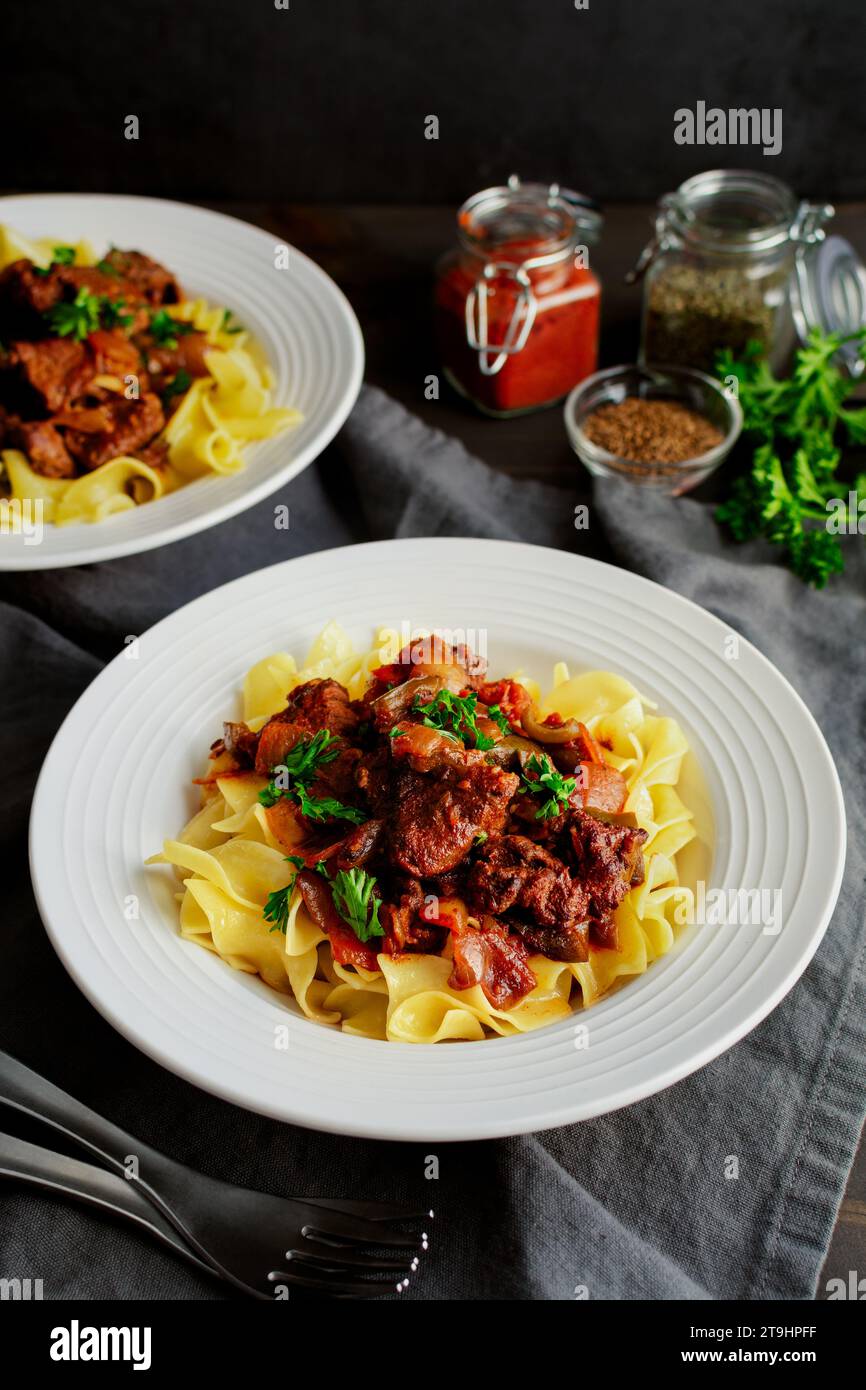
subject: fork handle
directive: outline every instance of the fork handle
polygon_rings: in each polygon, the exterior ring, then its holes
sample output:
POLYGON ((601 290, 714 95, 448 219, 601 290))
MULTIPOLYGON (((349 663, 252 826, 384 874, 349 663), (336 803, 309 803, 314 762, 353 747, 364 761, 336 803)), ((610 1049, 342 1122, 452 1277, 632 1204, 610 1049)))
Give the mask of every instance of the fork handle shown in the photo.
POLYGON ((214 1271, 195 1254, 165 1218, 141 1193, 136 1185, 93 1165, 55 1152, 4 1133, 0 1133, 0 1176, 11 1177, 54 1192, 58 1192, 123 1217, 146 1229, 153 1235, 199 1269, 213 1275, 214 1271))
POLYGON ((129 1156, 146 1159, 153 1171, 158 1171, 163 1157, 109 1121, 100 1116, 46 1079, 6 1053, 0 1050, 0 1101, 56 1129, 96 1154, 120 1173, 126 1173, 125 1159, 129 1156))

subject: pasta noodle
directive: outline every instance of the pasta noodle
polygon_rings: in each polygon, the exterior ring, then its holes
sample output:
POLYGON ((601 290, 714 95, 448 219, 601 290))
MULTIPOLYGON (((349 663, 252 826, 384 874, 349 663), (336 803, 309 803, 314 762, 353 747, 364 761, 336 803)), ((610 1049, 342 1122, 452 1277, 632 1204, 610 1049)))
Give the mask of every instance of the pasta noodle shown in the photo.
MULTIPOLYGON (((251 442, 272 437, 302 420, 298 410, 272 406, 272 377, 246 331, 232 326, 230 313, 199 298, 167 306, 166 313, 205 335, 210 350, 203 355, 207 373, 192 380, 167 422, 161 436, 168 446, 166 462, 154 467, 137 458, 120 454, 78 478, 48 477, 35 470, 21 449, 0 449, 0 495, 21 505, 39 503, 43 522, 57 526, 96 522, 161 498, 192 481, 210 475, 231 475, 245 468, 243 448, 251 442)), ((52 238, 29 239, 0 224, 0 270, 23 257, 44 269, 50 265, 57 242, 52 238)), ((98 260, 87 242, 74 245, 74 266, 94 266, 98 260)), ((121 396, 127 388, 119 377, 96 376, 91 384, 121 396)))
MULTIPOLYGON (((602 949, 591 943, 587 962, 564 963, 535 954, 527 959, 537 985, 510 1009, 495 1009, 478 985, 458 990, 448 983, 452 970, 448 944, 442 954, 378 954, 376 972, 336 964, 327 937, 310 917, 297 886, 293 892, 285 934, 274 930, 262 914, 269 893, 292 881, 284 843, 277 841, 259 797, 268 780, 250 771, 215 776, 203 786, 204 804, 176 839, 166 841, 162 853, 147 862, 171 864, 182 883, 180 926, 182 936, 216 953, 236 969, 260 975, 273 989, 293 997, 305 1017, 365 1037, 420 1044, 514 1035, 545 1026, 594 1003, 621 980, 641 974, 673 945, 676 925, 690 916, 692 890, 678 879, 677 855, 696 836, 692 816, 676 790, 687 743, 676 721, 654 714, 652 705, 623 677, 607 672, 590 672, 571 677, 563 662, 556 665, 552 689, 542 702, 542 710, 581 720, 604 745, 606 760, 624 774, 628 787, 628 806, 649 837, 644 847, 645 879, 628 893, 615 912, 617 947, 602 949)), ((357 697, 368 685, 371 671, 383 662, 383 647, 359 654, 338 624, 332 623, 317 637, 302 668, 284 651, 259 661, 248 673, 243 686, 243 718, 253 730, 284 708, 288 691, 316 677, 333 677, 357 697)))

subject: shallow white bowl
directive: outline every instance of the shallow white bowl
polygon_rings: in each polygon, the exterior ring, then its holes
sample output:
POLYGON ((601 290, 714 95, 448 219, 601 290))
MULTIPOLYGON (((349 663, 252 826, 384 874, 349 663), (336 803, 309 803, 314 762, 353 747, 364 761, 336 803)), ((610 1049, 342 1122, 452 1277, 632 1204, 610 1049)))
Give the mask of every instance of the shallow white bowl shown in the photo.
POLYGON ((44 528, 40 544, 26 544, 24 535, 0 534, 0 570, 27 570, 84 564, 144 551, 185 537, 223 521, 268 496, 316 458, 340 428, 357 396, 363 375, 364 353, 361 331, 351 306, 332 280, 312 260, 290 247, 286 271, 274 268, 276 236, 238 220, 193 206, 143 197, 65 194, 0 197, 0 220, 29 237, 55 236, 61 244, 87 239, 100 254, 111 245, 140 250, 162 262, 176 274, 186 293, 228 307, 261 347, 274 374, 274 405, 297 407, 305 417, 298 427, 245 449, 246 469, 234 475, 203 478, 165 497, 97 523, 44 528))
POLYGON ((827 747, 809 712, 784 678, 742 638, 737 659, 728 660, 730 629, 674 593, 622 570, 550 549, 492 541, 430 538, 360 545, 296 559, 237 580, 187 605, 142 636, 137 660, 121 654, 93 682, 69 715, 49 751, 35 795, 31 824, 31 863, 39 907, 55 947, 80 988, 119 1031, 166 1067, 230 1101, 280 1119, 342 1133, 394 1139, 465 1140, 532 1131, 598 1115, 652 1094, 700 1067, 742 1037, 776 1005, 801 974, 827 927, 840 884, 845 849, 845 820, 838 778, 827 747), (557 658, 579 669, 606 668, 622 673, 682 724, 694 754, 690 790, 710 847, 709 887, 781 890, 784 926, 776 936, 748 926, 686 926, 671 953, 588 1011, 523 1037, 425 1047, 354 1038, 304 1020, 286 999, 180 937, 169 875, 142 863, 184 824, 194 804, 189 786, 224 718, 238 716, 242 676, 259 657, 282 648, 302 657, 312 637, 334 616, 365 649, 378 625, 402 623, 485 633, 494 675, 522 666, 545 683, 557 658), (288 1051, 274 1048, 274 1029, 288 1025, 288 1051), (131 898, 140 904, 138 921, 124 915, 131 898), (580 1047, 579 1024, 588 1026, 589 1047, 580 1047))

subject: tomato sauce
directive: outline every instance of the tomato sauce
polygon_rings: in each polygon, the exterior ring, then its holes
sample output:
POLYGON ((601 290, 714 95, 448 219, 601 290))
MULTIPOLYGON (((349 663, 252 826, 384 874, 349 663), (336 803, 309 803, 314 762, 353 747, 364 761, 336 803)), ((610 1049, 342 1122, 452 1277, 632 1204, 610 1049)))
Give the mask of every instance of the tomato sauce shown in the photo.
MULTIPOLYGON (((468 343, 466 325, 466 302, 482 271, 477 258, 458 254, 442 267, 435 291, 436 330, 440 355, 452 383, 485 411, 502 416, 554 404, 597 368, 600 307, 600 283, 589 267, 571 260, 528 273, 536 305, 535 318, 523 348, 509 355, 492 375, 483 373, 480 363, 481 353, 468 343)), ((487 278, 487 340, 492 346, 486 357, 492 363, 496 356, 495 346, 503 342, 518 305, 521 286, 512 274, 504 273, 487 278)), ((537 251, 543 254, 544 240, 504 245, 496 247, 496 259, 519 262, 537 251)), ((518 323, 523 319, 526 309, 520 308, 518 323)))

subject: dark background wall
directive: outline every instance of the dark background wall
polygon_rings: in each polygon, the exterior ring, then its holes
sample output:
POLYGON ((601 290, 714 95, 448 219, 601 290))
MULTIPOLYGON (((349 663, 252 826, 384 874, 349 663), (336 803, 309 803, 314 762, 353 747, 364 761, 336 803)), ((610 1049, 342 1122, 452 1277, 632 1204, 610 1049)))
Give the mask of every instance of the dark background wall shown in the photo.
POLYGON ((791 182, 799 192, 840 198, 866 196, 866 143, 862 118, 866 12, 864 0, 593 0, 580 12, 572 0, 288 0, 290 9, 277 10, 273 0, 7 0, 2 46, 4 148, 0 181, 9 190, 106 190, 206 199, 275 197, 299 201, 454 201, 515 169, 527 177, 555 178, 606 199, 652 198, 692 172, 717 164, 764 167, 791 182), (673 142, 673 111, 702 99, 716 106, 782 107, 782 154, 766 159, 755 149, 680 147, 673 142), (432 113, 441 121, 438 142, 424 139, 424 119, 432 113), (124 140, 124 118, 139 116, 140 140, 124 140))

